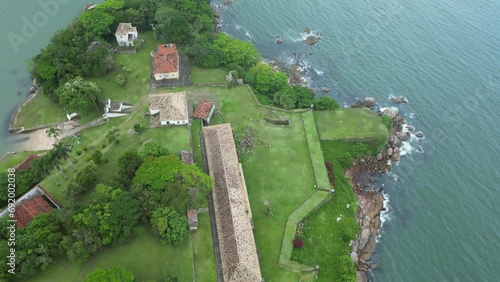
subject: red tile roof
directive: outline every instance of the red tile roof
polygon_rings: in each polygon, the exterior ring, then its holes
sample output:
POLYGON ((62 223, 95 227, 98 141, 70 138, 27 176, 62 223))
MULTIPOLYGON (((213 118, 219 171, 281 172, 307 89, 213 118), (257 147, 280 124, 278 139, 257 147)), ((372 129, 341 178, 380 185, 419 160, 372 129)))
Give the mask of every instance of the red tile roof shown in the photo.
POLYGON ((177 72, 179 68, 179 55, 177 50, 175 44, 159 44, 157 50, 154 54, 153 65, 153 73, 155 74, 166 73, 177 72))
POLYGON ((193 114, 193 115, 195 118, 206 119, 208 118, 211 110, 214 105, 214 103, 212 102, 204 101, 200 101, 198 105, 193 114))
POLYGON ((32 219, 37 215, 50 212, 54 208, 41 196, 37 196, 33 198, 25 201, 17 205, 15 213, 15 219, 17 220, 16 227, 21 228, 27 226, 32 219))
POLYGON ((39 156, 34 154, 30 154, 30 155, 15 167, 16 171, 27 170, 31 169, 30 168, 30 163, 34 160, 38 158, 39 158, 39 156))

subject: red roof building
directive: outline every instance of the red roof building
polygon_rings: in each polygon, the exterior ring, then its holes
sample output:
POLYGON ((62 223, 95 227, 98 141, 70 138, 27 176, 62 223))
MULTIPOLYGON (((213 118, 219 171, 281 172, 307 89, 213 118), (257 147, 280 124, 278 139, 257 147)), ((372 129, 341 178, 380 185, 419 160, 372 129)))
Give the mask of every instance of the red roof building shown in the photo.
POLYGON ((14 219, 17 220, 16 227, 21 228, 27 226, 32 219, 36 216, 42 213, 46 213, 50 212, 53 208, 42 196, 37 196, 21 203, 16 206, 15 216, 14 219))
POLYGON ((30 155, 15 167, 16 171, 28 170, 31 168, 30 163, 34 160, 38 158, 39 158, 39 156, 34 154, 30 154, 30 155))
POLYGON ((153 60, 153 73, 156 80, 169 79, 179 79, 179 54, 177 50, 175 44, 160 44, 157 49, 154 53, 153 60))
POLYGON ((210 120, 213 114, 215 109, 215 105, 213 102, 205 101, 200 101, 198 105, 193 114, 193 117, 202 119, 203 120, 208 124, 210 123, 210 120))

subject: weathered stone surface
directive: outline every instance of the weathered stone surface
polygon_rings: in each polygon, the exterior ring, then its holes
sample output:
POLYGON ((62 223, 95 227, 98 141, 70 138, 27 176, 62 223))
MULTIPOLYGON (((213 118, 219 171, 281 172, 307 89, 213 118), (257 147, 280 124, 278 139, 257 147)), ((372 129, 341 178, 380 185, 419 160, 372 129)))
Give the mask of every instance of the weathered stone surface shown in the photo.
POLYGON ((369 267, 370 267, 371 270, 373 270, 377 268, 377 264, 373 263, 371 263, 369 267))
POLYGON ((369 281, 367 279, 366 273, 363 271, 357 271, 357 282, 365 282, 369 281))
POLYGON ((330 93, 330 89, 326 87, 323 87, 322 90, 324 93, 330 93))
POLYGON ((279 37, 277 39, 276 37, 275 43, 279 44, 283 43, 283 39, 279 37))
POLYGON ((377 161, 381 161, 383 158, 382 152, 381 154, 380 152, 377 156, 377 161))
POLYGON ((383 112, 383 114, 392 118, 395 118, 397 114, 397 112, 391 109, 385 109, 383 112))
POLYGON ((305 43, 309 45, 314 45, 319 42, 320 38, 321 37, 312 34, 308 35, 305 39, 305 43))
POLYGON ((32 86, 31 88, 30 86, 29 93, 31 93, 31 94, 36 92, 37 88, 34 86, 32 86))
POLYGON ((420 131, 416 133, 415 136, 419 138, 423 138, 424 136, 423 132, 420 131))
POLYGON ((402 97, 392 97, 388 99, 393 103, 397 103, 398 104, 402 103, 406 103, 408 102, 406 98, 402 97))
POLYGON ((390 156, 392 156, 393 152, 393 148, 391 147, 387 150, 387 154, 390 156))
POLYGON ((375 98, 371 97, 366 97, 361 101, 363 102, 361 102, 364 107, 366 107, 370 108, 374 106, 376 101, 375 98))

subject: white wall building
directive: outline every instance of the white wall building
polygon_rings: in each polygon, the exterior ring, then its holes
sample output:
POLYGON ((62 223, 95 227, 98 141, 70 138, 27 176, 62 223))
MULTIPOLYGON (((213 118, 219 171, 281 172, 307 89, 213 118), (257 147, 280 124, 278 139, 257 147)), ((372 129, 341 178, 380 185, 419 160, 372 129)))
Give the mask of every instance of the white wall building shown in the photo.
POLYGON ((138 38, 138 34, 137 29, 136 27, 133 27, 131 23, 120 23, 115 33, 115 35, 117 42, 119 46, 132 46, 134 45, 133 40, 137 38, 138 38))

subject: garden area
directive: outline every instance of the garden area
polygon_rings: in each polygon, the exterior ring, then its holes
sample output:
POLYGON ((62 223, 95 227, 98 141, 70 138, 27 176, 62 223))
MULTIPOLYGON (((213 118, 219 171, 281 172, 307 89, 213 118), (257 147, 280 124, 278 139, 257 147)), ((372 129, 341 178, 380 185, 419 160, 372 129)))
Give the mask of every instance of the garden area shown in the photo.
POLYGON ((192 79, 193 84, 207 84, 226 83, 226 77, 227 71, 226 71, 222 69, 207 69, 192 65, 190 67, 192 79))

